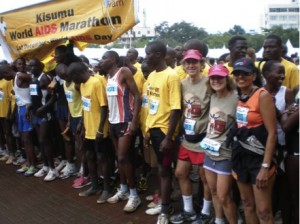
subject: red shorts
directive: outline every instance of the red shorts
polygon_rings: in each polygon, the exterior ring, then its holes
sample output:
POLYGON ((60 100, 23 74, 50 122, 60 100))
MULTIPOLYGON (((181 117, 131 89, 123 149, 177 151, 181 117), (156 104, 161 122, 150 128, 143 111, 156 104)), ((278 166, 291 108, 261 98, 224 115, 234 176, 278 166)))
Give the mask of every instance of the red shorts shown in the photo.
POLYGON ((196 152, 189 150, 185 148, 181 145, 180 146, 178 154, 178 159, 181 160, 186 161, 190 161, 192 165, 203 165, 205 156, 205 153, 200 152, 196 152))

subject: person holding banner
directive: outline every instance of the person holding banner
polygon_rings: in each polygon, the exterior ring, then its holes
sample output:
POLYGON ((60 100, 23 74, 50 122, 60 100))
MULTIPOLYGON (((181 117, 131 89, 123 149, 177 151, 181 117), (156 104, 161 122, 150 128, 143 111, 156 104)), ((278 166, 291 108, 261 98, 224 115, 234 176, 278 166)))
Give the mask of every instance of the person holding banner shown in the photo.
POLYGON ((120 177, 120 188, 115 195, 106 201, 113 204, 123 200, 129 200, 123 210, 126 212, 133 212, 138 208, 141 203, 135 184, 135 168, 132 160, 133 156, 133 146, 139 120, 140 98, 138 90, 131 71, 125 67, 118 68, 119 58, 118 52, 113 51, 107 51, 103 56, 100 63, 102 68, 107 74, 107 80, 106 92, 108 101, 110 133, 110 136, 113 141, 115 147, 117 158, 120 177))

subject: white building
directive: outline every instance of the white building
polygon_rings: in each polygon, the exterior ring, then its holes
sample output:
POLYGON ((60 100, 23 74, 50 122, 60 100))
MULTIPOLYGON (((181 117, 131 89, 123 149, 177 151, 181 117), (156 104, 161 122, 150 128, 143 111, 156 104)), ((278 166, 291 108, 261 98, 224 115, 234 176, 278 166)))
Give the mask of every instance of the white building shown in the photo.
POLYGON ((299 29, 299 4, 298 0, 291 0, 291 2, 290 3, 282 4, 271 4, 267 6, 265 10, 264 23, 264 27, 268 29, 272 28, 274 26, 280 26, 284 29, 293 28, 299 29))

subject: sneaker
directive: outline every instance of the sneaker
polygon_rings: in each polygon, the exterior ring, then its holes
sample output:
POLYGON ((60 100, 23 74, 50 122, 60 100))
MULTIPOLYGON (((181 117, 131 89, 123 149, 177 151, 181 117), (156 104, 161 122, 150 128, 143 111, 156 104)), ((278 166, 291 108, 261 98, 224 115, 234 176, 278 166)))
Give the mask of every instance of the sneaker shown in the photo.
POLYGON ((67 162, 63 169, 62 169, 58 172, 62 173, 65 173, 69 167, 69 163, 67 162))
POLYGON ((49 170, 49 167, 45 166, 43 166, 39 171, 34 174, 35 177, 42 177, 48 174, 49 170))
POLYGON ((4 163, 8 165, 12 164, 15 158, 14 156, 9 156, 6 162, 4 163))
POLYGON ((125 206, 123 210, 123 211, 128 212, 128 213, 133 212, 140 206, 141 202, 141 200, 139 196, 129 196, 129 198, 126 205, 125 206))
POLYGON ((45 176, 44 181, 52 181, 56 179, 59 175, 57 171, 55 170, 57 169, 50 169, 47 175, 45 176))
POLYGON ((76 176, 77 174, 77 173, 76 169, 75 164, 69 164, 69 163, 64 167, 67 167, 67 169, 65 169, 65 171, 59 176, 61 179, 65 179, 70 177, 72 176, 76 176))
POLYGON ((21 156, 17 157, 17 158, 14 162, 13 160, 13 165, 20 166, 18 165, 23 165, 26 161, 26 159, 21 156))
POLYGON ((212 222, 213 220, 213 216, 204 214, 202 213, 200 213, 197 217, 192 223, 193 224, 208 224, 212 222))
POLYGON ((7 161, 9 157, 10 156, 6 154, 0 158, 0 161, 7 161))
POLYGON ((104 190, 101 194, 97 201, 98 204, 102 204, 106 202, 107 202, 108 199, 114 195, 110 192, 106 190, 104 190))
POLYGON ((127 192, 125 193, 120 190, 118 190, 116 194, 108 199, 107 202, 113 204, 118 202, 121 201, 127 200, 129 196, 129 193, 127 192))
POLYGON ((97 194, 100 190, 99 188, 96 188, 92 186, 91 187, 84 191, 79 193, 78 195, 81 197, 86 197, 97 194))
POLYGON ((91 184, 91 181, 89 177, 80 176, 80 177, 75 180, 72 186, 73 188, 77 189, 82 188, 91 184))
POLYGON ((197 216, 195 212, 194 211, 192 212, 188 212, 184 211, 182 212, 181 212, 170 217, 169 221, 174 224, 180 224, 186 222, 191 222, 195 220, 196 220, 197 216))
POLYGON ((0 149, 0 156, 3 156, 7 154, 5 153, 7 153, 5 149, 1 148, 0 149))
POLYGON ((155 224, 168 224, 169 223, 168 216, 167 214, 160 214, 158 217, 157 223, 155 224))
POLYGON ((160 204, 161 204, 161 199, 159 198, 156 200, 154 200, 147 205, 148 208, 153 208, 160 204))
POLYGON ((29 176, 31 176, 37 172, 37 168, 33 167, 35 166, 30 166, 26 172, 23 174, 28 177, 29 176))
POLYGON ((18 169, 17 168, 16 173, 25 173, 29 168, 30 167, 25 164, 21 166, 22 167, 18 169))
POLYGON ((161 213, 161 206, 162 208, 161 204, 158 204, 154 207, 150 208, 145 211, 146 214, 151 215, 157 215, 161 213))
POLYGON ((56 171, 59 172, 67 165, 67 160, 61 160, 59 164, 55 167, 56 171))

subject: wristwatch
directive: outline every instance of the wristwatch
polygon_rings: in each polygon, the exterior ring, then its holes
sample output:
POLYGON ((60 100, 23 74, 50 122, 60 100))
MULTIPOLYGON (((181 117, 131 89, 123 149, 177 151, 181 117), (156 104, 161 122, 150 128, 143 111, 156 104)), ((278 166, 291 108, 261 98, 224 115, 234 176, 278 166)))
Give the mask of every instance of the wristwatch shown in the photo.
POLYGON ((268 168, 270 167, 269 163, 263 163, 262 162, 261 167, 269 169, 268 168))

